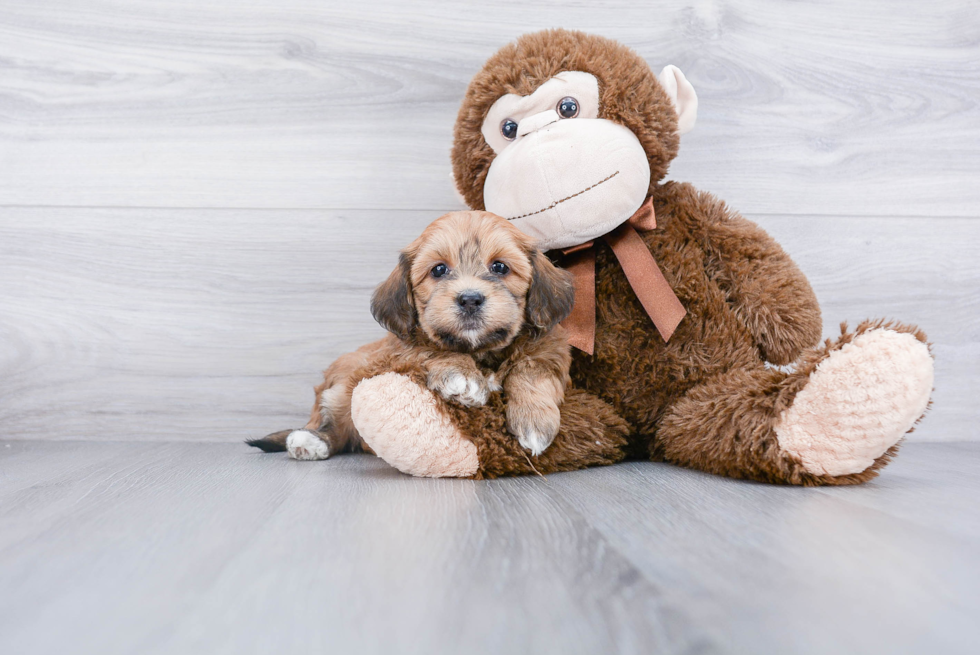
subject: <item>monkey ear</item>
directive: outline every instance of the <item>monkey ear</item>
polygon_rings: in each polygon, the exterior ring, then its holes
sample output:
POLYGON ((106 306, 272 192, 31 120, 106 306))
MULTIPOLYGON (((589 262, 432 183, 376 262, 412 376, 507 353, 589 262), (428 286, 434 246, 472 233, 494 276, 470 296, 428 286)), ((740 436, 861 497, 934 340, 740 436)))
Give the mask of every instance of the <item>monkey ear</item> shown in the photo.
POLYGON ((570 313, 574 304, 575 292, 573 277, 569 272, 558 268, 544 255, 535 249, 531 255, 532 271, 532 281, 527 295, 526 314, 528 322, 539 328, 550 329, 566 318, 570 313))
POLYGON ((658 77, 660 83, 670 97, 678 116, 678 132, 683 135, 693 129, 697 116, 698 100, 695 90, 680 69, 673 65, 667 65, 661 72, 658 77))
POLYGON ((413 301, 410 280, 411 260, 406 254, 401 253, 399 263, 386 280, 377 287, 373 294, 371 302, 371 312, 376 321, 386 329, 402 339, 406 339, 417 325, 417 315, 413 301))

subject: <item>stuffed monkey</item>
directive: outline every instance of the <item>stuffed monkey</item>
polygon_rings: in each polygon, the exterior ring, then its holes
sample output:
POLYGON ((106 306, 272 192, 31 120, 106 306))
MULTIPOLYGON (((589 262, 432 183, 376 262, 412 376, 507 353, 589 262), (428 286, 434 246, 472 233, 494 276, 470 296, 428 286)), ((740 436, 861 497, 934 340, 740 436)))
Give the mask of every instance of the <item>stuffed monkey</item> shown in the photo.
POLYGON ((352 419, 364 439, 377 454, 408 474, 492 476, 561 470, 612 462, 628 456, 668 462, 721 475, 777 483, 809 485, 855 484, 874 478, 927 408, 933 383, 933 362, 925 335, 912 325, 870 320, 820 346, 821 314, 815 295, 803 274, 771 237, 716 198, 685 183, 662 181, 678 150, 679 135, 694 126, 697 108, 696 92, 680 71, 669 65, 657 76, 633 50, 605 38, 570 31, 551 30, 523 36, 491 57, 469 85, 455 126, 452 159, 456 187, 470 207, 499 214, 533 237, 555 261, 576 274, 576 306, 565 325, 574 348, 572 378, 576 391, 567 397, 562 413, 574 433, 597 438, 558 439, 537 459, 521 451, 501 420, 504 397, 475 410, 449 406, 409 376, 388 372, 363 380, 353 392, 352 419), (626 439, 616 432, 600 398, 628 425, 626 439), (451 451, 454 467, 443 468, 440 461, 451 451))

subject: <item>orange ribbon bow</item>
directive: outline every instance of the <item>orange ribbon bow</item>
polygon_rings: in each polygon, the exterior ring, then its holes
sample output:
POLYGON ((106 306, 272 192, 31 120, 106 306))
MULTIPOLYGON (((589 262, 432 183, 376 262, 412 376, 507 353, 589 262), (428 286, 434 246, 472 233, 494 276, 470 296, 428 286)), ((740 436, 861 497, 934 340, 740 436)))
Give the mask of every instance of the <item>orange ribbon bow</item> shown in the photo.
MULTIPOLYGON (((648 248, 638 233, 637 228, 645 231, 657 228, 652 198, 648 198, 629 220, 601 237, 611 248, 635 293, 665 342, 669 340, 677 326, 687 313, 668 283, 648 248)), ((575 283, 575 303, 571 313, 562 324, 568 334, 568 342, 573 346, 591 355, 594 351, 596 310, 595 305, 595 251, 593 240, 583 244, 562 250, 564 268, 573 274, 575 283)))

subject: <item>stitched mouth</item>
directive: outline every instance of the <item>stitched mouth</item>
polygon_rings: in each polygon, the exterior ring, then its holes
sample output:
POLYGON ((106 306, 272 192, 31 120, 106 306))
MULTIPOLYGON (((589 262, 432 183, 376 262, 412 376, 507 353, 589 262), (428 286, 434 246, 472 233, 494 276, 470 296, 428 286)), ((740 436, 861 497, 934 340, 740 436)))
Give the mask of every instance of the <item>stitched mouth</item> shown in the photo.
POLYGON ((588 192, 617 176, 621 172, 617 170, 617 171, 596 183, 574 194, 553 202, 548 206, 539 210, 515 217, 507 218, 507 220, 515 220, 539 214, 554 208, 565 202, 588 192))

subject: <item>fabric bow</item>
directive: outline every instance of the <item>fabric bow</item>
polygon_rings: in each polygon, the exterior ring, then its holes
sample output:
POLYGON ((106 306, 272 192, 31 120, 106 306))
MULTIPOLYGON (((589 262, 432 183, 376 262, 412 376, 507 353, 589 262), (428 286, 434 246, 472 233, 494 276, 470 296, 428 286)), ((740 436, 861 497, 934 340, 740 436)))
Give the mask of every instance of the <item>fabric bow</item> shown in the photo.
MULTIPOLYGON (((652 198, 648 198, 630 219, 610 232, 600 237, 609 245, 620 264, 633 290, 665 342, 669 340, 686 312, 637 230, 651 230, 657 227, 652 198)), ((561 325, 566 329, 569 344, 591 355, 594 351, 596 313, 595 298, 595 255, 594 240, 559 251, 564 255, 561 266, 573 274, 575 285, 575 303, 571 313, 561 325)))

